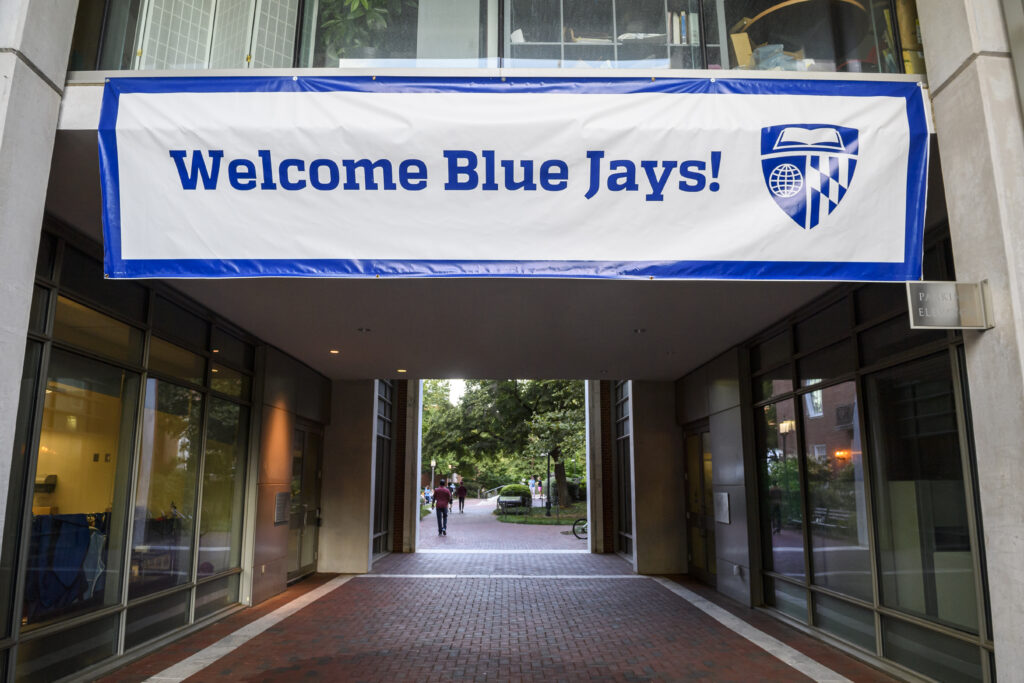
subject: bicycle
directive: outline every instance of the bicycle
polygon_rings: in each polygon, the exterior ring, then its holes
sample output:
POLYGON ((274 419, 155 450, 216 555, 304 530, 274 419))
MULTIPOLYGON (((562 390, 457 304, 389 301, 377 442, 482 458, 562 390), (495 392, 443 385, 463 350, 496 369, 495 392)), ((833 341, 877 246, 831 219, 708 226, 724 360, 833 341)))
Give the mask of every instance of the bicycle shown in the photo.
POLYGON ((572 531, 575 537, 584 541, 587 537, 589 528, 588 518, 580 518, 575 521, 573 525, 572 531))

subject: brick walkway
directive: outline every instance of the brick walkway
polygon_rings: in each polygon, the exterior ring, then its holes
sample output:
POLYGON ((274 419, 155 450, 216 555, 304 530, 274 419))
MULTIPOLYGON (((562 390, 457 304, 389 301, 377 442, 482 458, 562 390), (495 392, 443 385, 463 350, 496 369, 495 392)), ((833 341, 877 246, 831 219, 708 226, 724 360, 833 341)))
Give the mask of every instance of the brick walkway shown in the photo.
MULTIPOLYGON (((614 556, 538 554, 439 555, 391 555, 378 562, 373 574, 355 577, 192 676, 188 681, 459 681, 802 681, 811 679, 723 625, 652 578, 632 576, 626 563, 614 556), (437 561, 456 560, 462 573, 476 576, 434 577, 437 561), (552 578, 570 572, 577 578, 552 578)), ((854 682, 894 680, 759 612, 741 607, 684 578, 679 583, 854 682)), ((209 645, 214 639, 203 635, 216 628, 221 637, 233 624, 248 623, 246 610, 120 671, 104 680, 124 682, 142 680, 172 662, 168 649, 177 656, 209 645)), ((288 589, 291 594, 303 593, 303 584, 323 584, 322 576, 288 589)))
POLYGON ((449 515, 447 536, 438 536, 436 517, 434 513, 422 519, 419 526, 418 550, 588 550, 587 542, 576 538, 571 533, 572 520, 567 519, 565 526, 531 525, 500 522, 493 513, 497 502, 493 499, 489 500, 467 499, 464 514, 457 511, 449 515))

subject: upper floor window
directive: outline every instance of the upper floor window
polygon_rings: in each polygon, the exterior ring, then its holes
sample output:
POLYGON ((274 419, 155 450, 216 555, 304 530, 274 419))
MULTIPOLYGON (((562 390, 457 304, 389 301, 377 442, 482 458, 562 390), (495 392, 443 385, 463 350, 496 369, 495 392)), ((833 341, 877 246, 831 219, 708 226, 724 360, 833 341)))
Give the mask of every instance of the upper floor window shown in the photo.
POLYGON ((69 65, 69 70, 403 67, 489 67, 695 69, 745 69, 801 72, 824 71, 887 73, 924 73, 915 0, 81 0, 69 65))

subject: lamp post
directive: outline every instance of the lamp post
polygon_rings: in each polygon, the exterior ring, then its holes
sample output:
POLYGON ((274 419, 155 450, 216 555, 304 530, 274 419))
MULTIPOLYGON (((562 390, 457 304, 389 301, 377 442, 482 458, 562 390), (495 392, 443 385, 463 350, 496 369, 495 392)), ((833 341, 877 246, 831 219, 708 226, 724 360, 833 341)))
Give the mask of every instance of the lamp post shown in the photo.
POLYGON ((432 459, 430 462, 431 468, 431 474, 430 485, 432 491, 435 487, 434 477, 435 475, 436 460, 432 459))
POLYGON ((551 476, 550 459, 551 455, 549 450, 547 454, 547 476, 544 485, 545 504, 546 510, 546 516, 550 517, 551 513, 550 490, 551 476))

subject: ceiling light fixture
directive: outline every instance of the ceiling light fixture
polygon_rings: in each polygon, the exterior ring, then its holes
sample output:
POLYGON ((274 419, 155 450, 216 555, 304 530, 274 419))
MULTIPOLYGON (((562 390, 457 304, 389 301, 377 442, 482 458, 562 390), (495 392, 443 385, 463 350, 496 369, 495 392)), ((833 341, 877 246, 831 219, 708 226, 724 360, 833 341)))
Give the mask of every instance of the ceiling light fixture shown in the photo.
POLYGON ((634 334, 642 334, 646 332, 646 328, 634 328, 633 331, 634 334))
POLYGON ((340 350, 336 349, 331 349, 330 348, 329 353, 332 354, 336 355, 340 353, 340 350))
POLYGON ((219 372, 220 371, 216 368, 212 368, 212 372, 215 373, 219 372))
POLYGON ((357 332, 363 333, 367 333, 371 332, 371 328, 365 327, 359 327, 358 329, 357 327, 357 332))
POLYGON ((405 373, 408 371, 405 369, 397 369, 397 372, 400 373, 405 373))
POLYGON ((212 348, 212 353, 219 353, 219 349, 215 349, 217 348, 213 349, 212 348))

